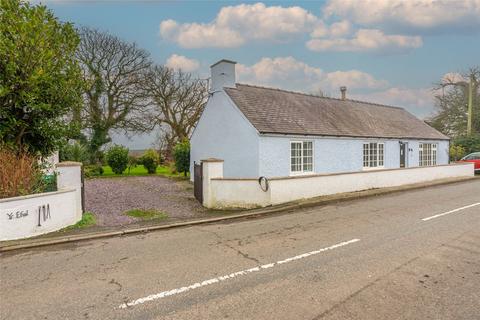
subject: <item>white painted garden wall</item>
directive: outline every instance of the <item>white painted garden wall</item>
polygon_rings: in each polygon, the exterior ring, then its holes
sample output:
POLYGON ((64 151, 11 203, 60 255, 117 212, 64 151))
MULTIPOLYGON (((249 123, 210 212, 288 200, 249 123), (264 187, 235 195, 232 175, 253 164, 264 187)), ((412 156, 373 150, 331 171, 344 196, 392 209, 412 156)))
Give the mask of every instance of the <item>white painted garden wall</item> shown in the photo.
POLYGON ((77 163, 68 162, 57 164, 57 185, 58 191, 30 195, 10 198, 0 199, 0 241, 27 238, 55 231, 76 223, 82 218, 81 187, 81 164, 77 163))
POLYGON ((281 204, 297 200, 348 192, 353 192, 377 188, 395 187, 410 184, 427 182, 442 179, 468 177, 475 176, 472 163, 443 165, 428 167, 422 167, 355 172, 336 174, 296 176, 270 179, 268 191, 264 192, 256 179, 224 179, 221 173, 222 163, 217 160, 212 167, 212 162, 203 162, 204 185, 204 206, 211 208, 250 208, 281 204), (209 174, 212 170, 216 173, 209 178, 209 174))

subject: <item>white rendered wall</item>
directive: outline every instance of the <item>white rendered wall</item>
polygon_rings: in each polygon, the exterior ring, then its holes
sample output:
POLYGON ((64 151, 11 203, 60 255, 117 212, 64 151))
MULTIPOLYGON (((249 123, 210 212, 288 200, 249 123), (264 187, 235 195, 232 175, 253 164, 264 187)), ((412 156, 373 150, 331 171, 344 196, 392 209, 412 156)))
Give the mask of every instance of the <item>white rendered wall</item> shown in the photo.
POLYGON ((64 162, 57 164, 57 190, 68 189, 75 189, 75 211, 77 219, 80 220, 82 216, 83 212, 82 205, 82 196, 81 165, 83 164, 76 162, 64 162))
MULTIPOLYGON (((321 174, 363 171, 363 143, 368 142, 379 142, 384 143, 385 152, 384 169, 394 169, 400 167, 400 147, 398 139, 383 139, 339 138, 304 136, 275 136, 261 135, 259 145, 259 176, 264 176, 269 178, 290 176, 290 141, 314 141, 314 173, 321 174)), ((400 141, 408 143, 407 157, 406 162, 406 167, 415 167, 419 166, 419 140, 402 140, 400 141)), ((437 165, 449 164, 448 152, 449 146, 449 141, 424 141, 427 143, 435 143, 438 145, 437 150, 437 165)))
POLYGON ((76 223, 82 218, 81 171, 81 163, 73 162, 62 162, 57 165, 57 191, 10 198, 0 199, 0 241, 27 238, 55 231, 76 223))
POLYGON ((306 199, 321 196, 380 188, 393 187, 410 184, 427 182, 441 179, 469 177, 474 176, 473 163, 457 164, 427 167, 419 167, 400 169, 388 169, 373 171, 367 171, 337 174, 314 175, 269 179, 269 189, 266 193, 261 189, 256 179, 228 179, 216 178, 211 180, 210 187, 208 208, 244 208, 261 207, 280 204, 302 199, 306 199))
POLYGON ((258 177, 258 143, 259 137, 257 132, 253 126, 249 123, 241 112, 223 91, 219 91, 214 93, 209 99, 205 109, 191 137, 190 172, 193 172, 193 165, 194 161, 198 163, 203 159, 212 158, 217 158, 225 161, 224 168, 224 176, 229 178, 242 177, 258 177))
POLYGON ((74 224, 79 220, 76 213, 76 194, 75 190, 61 190, 63 191, 52 192, 21 197, 0 199, 0 241, 27 238, 58 230, 70 225, 74 224))

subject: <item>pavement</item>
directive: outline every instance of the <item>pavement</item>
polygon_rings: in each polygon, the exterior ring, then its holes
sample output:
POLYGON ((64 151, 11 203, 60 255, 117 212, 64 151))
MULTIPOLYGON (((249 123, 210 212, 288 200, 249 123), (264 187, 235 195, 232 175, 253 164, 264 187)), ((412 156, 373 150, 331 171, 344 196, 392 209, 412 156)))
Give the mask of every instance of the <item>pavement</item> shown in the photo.
POLYGON ((207 224, 142 234, 94 240, 0 253, 0 319, 413 319, 480 319, 480 180, 476 180, 336 203, 323 206, 291 210, 279 215, 230 223, 207 224))

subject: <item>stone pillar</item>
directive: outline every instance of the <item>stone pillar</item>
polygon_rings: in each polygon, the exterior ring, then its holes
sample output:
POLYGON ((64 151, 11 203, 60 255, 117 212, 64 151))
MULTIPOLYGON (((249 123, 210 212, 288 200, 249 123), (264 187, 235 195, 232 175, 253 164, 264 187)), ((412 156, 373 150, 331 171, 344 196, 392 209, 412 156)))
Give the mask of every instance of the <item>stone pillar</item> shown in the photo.
POLYGON ((81 169, 83 164, 79 162, 61 162, 56 165, 57 173, 57 190, 66 189, 75 189, 76 209, 76 215, 79 221, 81 218, 83 213, 82 204, 82 183, 83 183, 81 175, 82 175, 81 169))
POLYGON ((209 158, 210 159, 201 160, 203 177, 202 176, 203 183, 202 187, 203 193, 203 205, 208 208, 212 208, 214 200, 211 189, 211 178, 223 178, 223 165, 224 161, 219 159, 209 158))

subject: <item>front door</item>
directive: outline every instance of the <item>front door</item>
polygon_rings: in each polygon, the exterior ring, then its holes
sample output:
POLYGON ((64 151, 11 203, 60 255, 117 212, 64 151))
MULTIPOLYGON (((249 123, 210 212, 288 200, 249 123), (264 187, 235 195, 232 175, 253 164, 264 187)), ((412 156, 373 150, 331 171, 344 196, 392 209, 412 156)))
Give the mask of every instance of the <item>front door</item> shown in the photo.
POLYGON ((400 142, 400 168, 405 168, 406 166, 406 143, 400 142))

